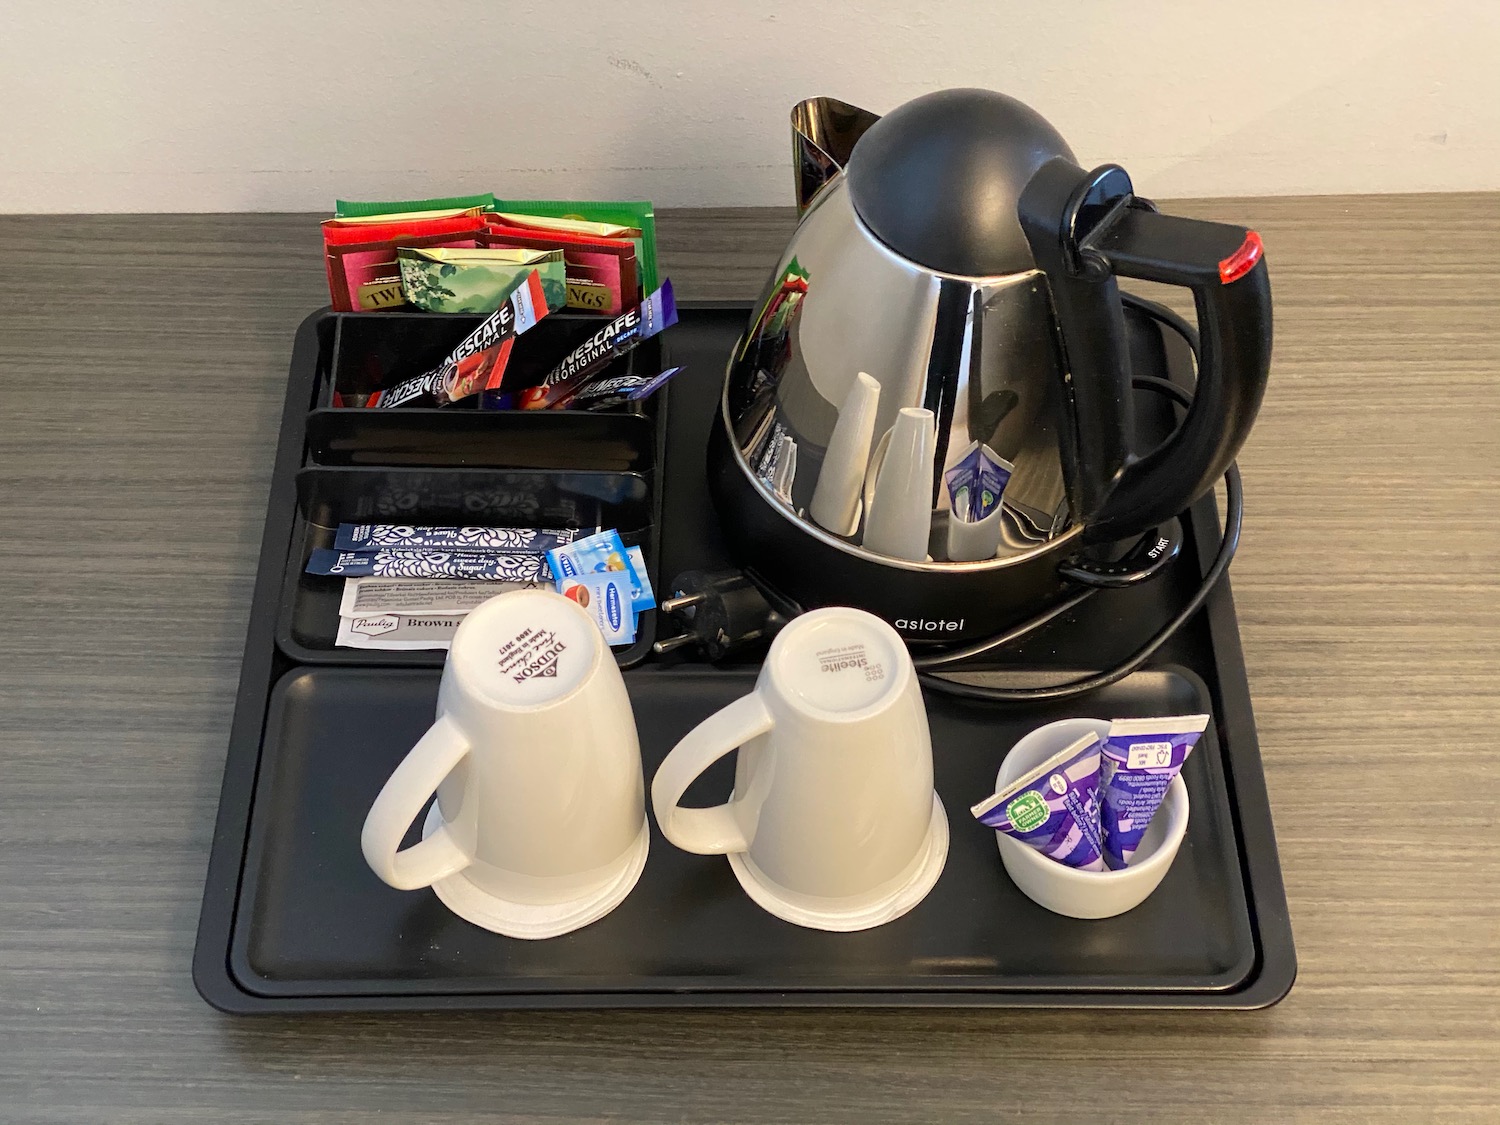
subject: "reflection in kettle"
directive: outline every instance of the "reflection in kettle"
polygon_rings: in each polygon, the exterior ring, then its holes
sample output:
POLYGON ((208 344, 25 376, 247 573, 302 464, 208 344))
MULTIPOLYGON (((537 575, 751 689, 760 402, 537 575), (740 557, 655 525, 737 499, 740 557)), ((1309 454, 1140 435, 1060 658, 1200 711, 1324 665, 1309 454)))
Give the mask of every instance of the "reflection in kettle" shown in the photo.
POLYGON ((916 561, 927 559, 932 507, 930 472, 934 457, 935 435, 933 412, 919 408, 901 408, 892 429, 884 436, 878 463, 871 464, 862 543, 864 547, 881 555, 916 561))
POLYGON ((858 372, 839 410, 809 505, 809 516, 821 526, 837 535, 851 537, 857 532, 863 508, 862 493, 872 449, 880 389, 879 383, 866 372, 858 372))
POLYGON ((782 434, 775 455, 770 474, 770 481, 773 492, 779 500, 790 505, 792 490, 796 474, 797 446, 793 438, 788 434, 782 434))

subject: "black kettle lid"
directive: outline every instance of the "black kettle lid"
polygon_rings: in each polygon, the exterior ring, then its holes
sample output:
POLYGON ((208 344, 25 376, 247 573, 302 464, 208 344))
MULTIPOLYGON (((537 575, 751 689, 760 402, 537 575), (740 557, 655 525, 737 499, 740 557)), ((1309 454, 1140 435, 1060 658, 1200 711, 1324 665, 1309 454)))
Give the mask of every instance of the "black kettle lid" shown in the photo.
POLYGON ((1017 219, 1017 204, 1022 190, 1040 166, 1055 157, 1074 158, 1065 141, 1046 120, 1029 107, 1009 96, 981 89, 956 89, 927 94, 903 105, 876 121, 855 145, 845 172, 852 202, 861 220, 880 240, 901 256, 932 270, 967 276, 1001 275, 1033 268, 1033 255, 1017 219))

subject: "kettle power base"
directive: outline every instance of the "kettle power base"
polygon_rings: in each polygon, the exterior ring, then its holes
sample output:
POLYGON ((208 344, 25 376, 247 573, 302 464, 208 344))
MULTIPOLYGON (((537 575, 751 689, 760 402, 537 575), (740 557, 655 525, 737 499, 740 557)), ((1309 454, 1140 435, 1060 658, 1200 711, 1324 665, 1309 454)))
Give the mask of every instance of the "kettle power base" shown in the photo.
MULTIPOLYGON (((373 470, 332 490, 306 483, 326 462, 307 425, 342 362, 343 321, 358 319, 360 339, 410 331, 400 314, 314 314, 297 338, 192 973, 201 994, 230 1013, 398 1010, 759 1006, 1093 1007, 1245 1009, 1274 1005, 1293 985, 1295 956, 1230 591, 1222 586, 1149 668, 1083 699, 1032 707, 998 707, 927 694, 938 794, 949 811, 950 853, 932 892, 903 917, 863 933, 820 933, 766 914, 747 897, 722 857, 684 854, 656 836, 637 886, 613 912, 578 931, 540 942, 507 938, 462 921, 428 891, 398 892, 379 882, 361 859, 358 830, 379 786, 431 721, 442 653, 370 653, 320 648, 320 628, 288 632, 288 622, 317 622, 329 592, 305 588, 296 554, 363 487, 388 500, 393 482, 419 514, 481 497, 540 517, 594 520, 606 505, 634 521, 659 593, 674 573, 724 562, 701 462, 725 360, 748 316, 748 305, 688 306, 662 339, 663 361, 688 366, 666 403, 617 423, 549 418, 546 442, 501 441, 525 421, 466 417, 457 424, 487 461, 457 478, 436 417, 382 423, 381 448, 401 447, 400 478, 381 477, 383 462, 339 454, 373 470), (1162 885, 1141 907, 1115 918, 1088 922, 1053 915, 1026 898, 1003 871, 990 831, 967 817, 966 807, 989 793, 1002 754, 1024 733, 1055 718, 1199 712, 1215 718, 1184 771, 1193 809, 1185 844, 1162 885), (597 462, 599 426, 612 426, 609 463, 597 462), (505 473, 502 489, 487 488, 484 472, 505 473)), ((1183 556, 1163 577, 1133 589, 1102 593, 982 675, 1006 682, 1064 679, 1123 657, 1190 595, 1218 541, 1211 500, 1191 512, 1183 556)), ((647 775, 692 725, 750 689, 756 666, 714 667, 682 654, 649 659, 637 648, 619 654, 634 703, 647 775)), ((732 756, 718 763, 688 792, 688 803, 721 801, 731 788, 732 756)))

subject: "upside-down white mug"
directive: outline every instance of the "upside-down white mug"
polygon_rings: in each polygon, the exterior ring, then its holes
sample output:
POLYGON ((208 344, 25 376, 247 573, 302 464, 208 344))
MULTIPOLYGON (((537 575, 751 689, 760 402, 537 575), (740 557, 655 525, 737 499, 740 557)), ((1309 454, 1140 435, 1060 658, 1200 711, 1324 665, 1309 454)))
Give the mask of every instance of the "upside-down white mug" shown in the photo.
POLYGON ((658 822, 667 840, 689 852, 726 855, 742 887, 757 904, 778 917, 811 928, 844 931, 865 929, 894 919, 918 904, 940 876, 949 846, 946 814, 934 790, 930 733, 915 671, 902 639, 887 623, 863 611, 835 606, 798 615, 774 640, 753 691, 703 722, 674 747, 653 778, 652 801, 658 822), (686 789, 711 763, 738 747, 734 790, 726 805, 690 809, 679 804, 686 789))
POLYGON ((400 890, 430 886, 452 912, 491 931, 522 938, 551 937, 574 930, 607 914, 629 894, 644 867, 649 839, 641 762, 634 717, 621 674, 595 622, 579 604, 549 591, 534 589, 504 593, 475 608, 456 630, 442 675, 435 721, 386 782, 368 814, 360 839, 364 856, 377 877, 400 890), (422 842, 398 851, 409 826, 435 791, 422 842))

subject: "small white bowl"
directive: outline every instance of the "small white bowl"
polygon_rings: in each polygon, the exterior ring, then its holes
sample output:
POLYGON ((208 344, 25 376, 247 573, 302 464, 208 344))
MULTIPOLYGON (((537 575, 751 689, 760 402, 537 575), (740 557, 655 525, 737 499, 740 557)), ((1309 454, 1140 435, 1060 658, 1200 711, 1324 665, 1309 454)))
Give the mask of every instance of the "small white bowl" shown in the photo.
MULTIPOLYGON (((1129 866, 1122 870, 1085 871, 1069 867, 1048 857, 1017 838, 996 831, 1001 860, 1013 881, 1031 900, 1056 913, 1085 920, 1117 916, 1138 906, 1157 888, 1175 858, 1184 837, 1189 815, 1189 797, 1180 775, 1173 779, 1129 866)), ((1018 741, 1003 761, 996 780, 996 792, 1091 730, 1102 739, 1108 734, 1109 721, 1081 718, 1058 721, 1039 728, 1018 741)))

